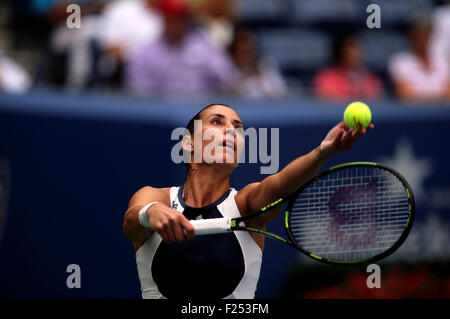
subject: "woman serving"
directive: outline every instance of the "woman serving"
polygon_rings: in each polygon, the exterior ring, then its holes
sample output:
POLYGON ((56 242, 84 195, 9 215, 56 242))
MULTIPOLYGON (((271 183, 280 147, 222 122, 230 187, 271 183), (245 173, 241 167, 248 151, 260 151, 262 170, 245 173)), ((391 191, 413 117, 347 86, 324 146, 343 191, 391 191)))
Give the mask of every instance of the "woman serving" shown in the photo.
MULTIPOLYGON (((253 298, 257 286, 264 247, 264 236, 246 232, 235 232, 194 237, 195 231, 189 220, 226 217, 233 218, 243 216, 259 210, 266 205, 297 190, 301 185, 317 174, 324 162, 332 155, 341 151, 350 149, 354 142, 368 130, 374 128, 372 124, 366 129, 355 130, 347 129, 343 121, 332 128, 320 145, 309 153, 294 160, 278 173, 269 176, 259 182, 249 184, 239 191, 230 187, 230 177, 238 162, 238 155, 244 144, 242 133, 243 124, 237 112, 229 106, 220 104, 213 104, 204 108, 189 121, 187 128, 191 134, 185 136, 182 141, 183 150, 189 153, 191 158, 185 183, 180 186, 165 188, 144 187, 136 192, 131 199, 124 217, 123 234, 132 241, 136 254, 136 259, 143 298, 203 297, 214 298, 253 298), (221 133, 219 138, 196 140, 193 135, 200 133, 202 137, 208 130, 221 133), (193 121, 200 121, 201 125, 197 133, 193 121), (198 161, 195 157, 198 153, 205 154, 198 161), (209 155, 204 149, 213 150, 209 155), (215 152, 218 148, 222 152, 215 152)), ((245 223, 249 227, 264 230, 267 223, 274 219, 280 211, 281 207, 245 223)))

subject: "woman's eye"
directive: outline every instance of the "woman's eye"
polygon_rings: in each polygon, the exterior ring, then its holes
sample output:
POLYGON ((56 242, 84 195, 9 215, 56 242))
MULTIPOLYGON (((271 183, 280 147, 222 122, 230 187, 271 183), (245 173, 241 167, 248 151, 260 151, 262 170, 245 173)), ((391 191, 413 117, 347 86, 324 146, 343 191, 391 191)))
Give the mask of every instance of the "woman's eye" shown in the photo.
POLYGON ((218 119, 214 120, 213 119, 212 124, 220 124, 221 123, 220 120, 216 120, 218 119))

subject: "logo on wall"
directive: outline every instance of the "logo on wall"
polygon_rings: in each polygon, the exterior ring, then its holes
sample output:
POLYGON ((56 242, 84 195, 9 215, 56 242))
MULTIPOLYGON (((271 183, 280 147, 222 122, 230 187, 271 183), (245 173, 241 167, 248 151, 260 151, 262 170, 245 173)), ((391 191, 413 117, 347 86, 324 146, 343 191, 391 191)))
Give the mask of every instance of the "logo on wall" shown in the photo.
POLYGON ((427 178, 431 176, 434 171, 434 167, 432 159, 429 157, 419 157, 414 150, 413 144, 410 140, 402 139, 398 141, 393 154, 389 157, 380 157, 379 162, 389 166, 397 170, 401 174, 403 175, 410 185, 413 191, 416 201, 420 202, 427 197, 426 190, 424 183, 427 178))
POLYGON ((7 206, 9 194, 9 167, 5 159, 0 158, 0 243, 2 238, 5 227, 7 211, 7 206))

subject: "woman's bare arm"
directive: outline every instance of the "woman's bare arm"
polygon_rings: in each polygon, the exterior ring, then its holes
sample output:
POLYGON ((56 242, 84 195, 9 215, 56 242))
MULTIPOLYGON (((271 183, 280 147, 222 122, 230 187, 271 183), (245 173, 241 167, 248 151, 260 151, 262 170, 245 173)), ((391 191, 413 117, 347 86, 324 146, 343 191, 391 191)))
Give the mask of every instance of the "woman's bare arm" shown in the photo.
MULTIPOLYGON (((327 135, 320 146, 307 154, 297 158, 279 172, 266 178, 262 181, 258 183, 253 183, 242 189, 236 197, 236 202, 242 214, 246 214, 255 212, 281 197, 284 197, 292 193, 317 174, 324 163, 331 155, 341 151, 350 149, 355 141, 373 127, 372 123, 367 129, 363 129, 356 131, 352 129, 347 130, 345 125, 342 121, 332 129, 327 135)), ((249 226, 261 228, 265 226, 268 222, 276 217, 281 209, 275 209, 272 211, 248 222, 249 226)))
POLYGON ((170 207, 170 197, 168 188, 164 189, 155 188, 147 186, 136 192, 130 200, 129 205, 124 217, 123 232, 124 236, 131 240, 136 248, 141 246, 151 235, 154 230, 161 235, 162 239, 167 242, 182 241, 192 239, 194 235, 194 229, 184 215, 170 207), (143 226, 139 223, 138 216, 140 210, 146 205, 155 201, 160 202, 146 211, 149 217, 150 229, 143 226), (183 229, 187 230, 185 235, 183 229))

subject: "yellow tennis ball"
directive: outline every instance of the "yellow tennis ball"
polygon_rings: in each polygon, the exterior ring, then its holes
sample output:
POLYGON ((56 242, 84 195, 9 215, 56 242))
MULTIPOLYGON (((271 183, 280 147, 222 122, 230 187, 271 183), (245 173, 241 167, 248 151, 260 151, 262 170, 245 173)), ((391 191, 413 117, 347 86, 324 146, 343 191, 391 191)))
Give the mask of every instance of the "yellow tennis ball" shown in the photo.
POLYGON ((365 103, 358 101, 349 104, 346 108, 344 114, 344 121, 347 127, 353 128, 353 129, 357 130, 361 128, 366 128, 371 122, 372 117, 370 108, 365 103))

